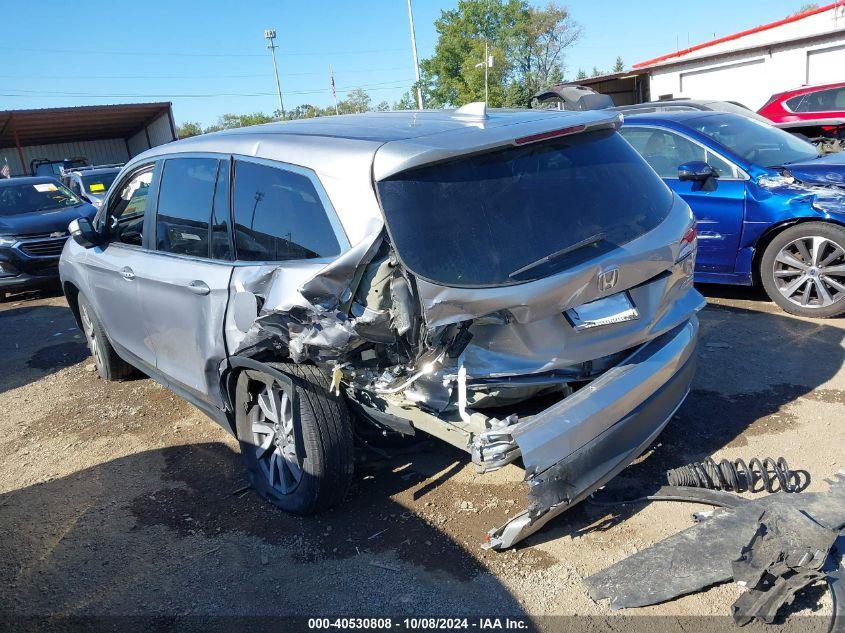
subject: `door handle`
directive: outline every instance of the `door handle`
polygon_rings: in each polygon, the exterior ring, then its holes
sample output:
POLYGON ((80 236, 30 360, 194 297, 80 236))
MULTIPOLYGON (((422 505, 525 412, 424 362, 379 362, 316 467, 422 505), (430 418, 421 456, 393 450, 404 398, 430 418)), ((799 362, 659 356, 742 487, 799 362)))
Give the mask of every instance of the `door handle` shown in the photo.
POLYGON ((210 289, 208 285, 204 282, 200 280, 194 280, 187 285, 188 289, 195 294, 200 295, 206 295, 210 293, 210 289))
POLYGON ((124 279, 128 280, 132 280, 135 278, 135 274, 133 270, 129 267, 125 267, 121 269, 121 275, 124 279))

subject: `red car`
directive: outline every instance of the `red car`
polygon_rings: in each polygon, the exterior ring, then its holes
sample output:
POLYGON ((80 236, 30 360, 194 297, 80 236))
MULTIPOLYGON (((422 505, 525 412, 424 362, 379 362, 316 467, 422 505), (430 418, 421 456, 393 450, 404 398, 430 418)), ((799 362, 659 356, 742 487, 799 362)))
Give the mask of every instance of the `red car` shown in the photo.
MULTIPOLYGON (((758 113, 769 119, 778 127, 794 133, 799 133, 818 143, 828 145, 845 144, 845 82, 824 85, 807 86, 773 95, 758 113)), ((836 148, 820 147, 829 151, 836 148)))

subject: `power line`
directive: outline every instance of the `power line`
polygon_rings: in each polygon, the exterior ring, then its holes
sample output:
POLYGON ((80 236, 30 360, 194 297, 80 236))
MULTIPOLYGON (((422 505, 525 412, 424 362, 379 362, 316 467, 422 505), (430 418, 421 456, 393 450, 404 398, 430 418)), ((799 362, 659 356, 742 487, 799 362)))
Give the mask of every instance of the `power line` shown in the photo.
MULTIPOLYGON (((80 75, 53 74, 49 75, 14 75, 0 74, 0 78, 9 79, 46 79, 50 80, 63 79, 178 79, 202 79, 207 80, 220 79, 253 78, 266 77, 266 73, 256 73, 252 74, 224 74, 202 75, 80 75)), ((407 65, 383 68, 349 69, 334 71, 338 74, 369 73, 384 72, 400 70, 407 70, 407 65)), ((286 73, 286 76, 324 76, 325 71, 304 72, 286 73)))
MULTIPOLYGON (((197 93, 175 94, 101 94, 55 91, 39 91, 9 88, 4 89, 8 91, 13 91, 17 94, 11 94, 7 92, 0 93, 0 96, 9 97, 60 97, 83 98, 156 98, 160 99, 181 98, 207 98, 230 97, 257 97, 276 96, 275 92, 225 93, 197 93)), ((406 87, 413 83, 413 79, 408 79, 399 83, 395 82, 385 82, 377 84, 363 85, 350 85, 339 89, 343 91, 353 90, 358 88, 367 91, 387 90, 406 87)), ((325 88, 312 90, 287 91, 287 94, 303 95, 314 94, 321 94, 325 92, 325 88)))
MULTIPOLYGON (((10 50, 18 52, 82 55, 139 56, 221 58, 229 58, 233 57, 248 58, 266 57, 260 53, 196 53, 177 51, 164 52, 160 51, 139 50, 135 51, 125 50, 110 51, 98 50, 58 49, 30 48, 0 46, 0 50, 10 50)), ((405 51, 405 48, 392 48, 388 49, 367 49, 349 50, 294 52, 283 52, 284 56, 319 56, 364 54, 405 51)))

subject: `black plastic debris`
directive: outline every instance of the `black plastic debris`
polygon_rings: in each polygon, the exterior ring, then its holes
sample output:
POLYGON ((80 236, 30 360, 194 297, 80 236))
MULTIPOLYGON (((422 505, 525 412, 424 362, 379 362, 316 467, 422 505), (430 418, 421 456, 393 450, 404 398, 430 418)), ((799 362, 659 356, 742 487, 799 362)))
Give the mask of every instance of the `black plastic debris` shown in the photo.
POLYGON ((746 624, 756 617, 767 623, 772 623, 781 607, 791 602, 797 592, 809 585, 822 580, 825 576, 821 569, 827 560, 837 536, 837 531, 821 526, 797 508, 777 505, 763 512, 759 520, 756 532, 747 546, 742 549, 740 557, 732 563, 734 581, 748 589, 733 605, 732 612, 735 621, 739 624, 746 624))
MULTIPOLYGON (((845 472, 840 472, 829 482, 830 488, 827 492, 776 493, 748 501, 733 508, 724 507, 704 520, 587 578, 585 583, 592 600, 609 598, 613 609, 640 607, 664 602, 734 578, 733 561, 738 560, 757 533, 761 518, 767 513, 771 516, 788 516, 794 511, 826 530, 840 530, 845 524, 845 472)), ((790 599, 789 591, 799 578, 789 585, 777 590, 790 599)), ((810 545, 817 543, 814 531, 810 545)))

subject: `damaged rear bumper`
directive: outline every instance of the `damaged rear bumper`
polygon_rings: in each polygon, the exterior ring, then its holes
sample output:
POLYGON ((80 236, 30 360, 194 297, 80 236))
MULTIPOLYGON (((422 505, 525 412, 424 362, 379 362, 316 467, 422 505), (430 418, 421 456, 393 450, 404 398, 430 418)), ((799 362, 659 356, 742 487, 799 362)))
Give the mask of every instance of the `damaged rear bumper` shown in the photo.
POLYGON ((639 348, 627 359, 576 393, 514 428, 513 437, 521 452, 526 469, 526 480, 529 486, 529 508, 489 533, 487 547, 497 550, 508 548, 526 537, 603 485, 637 458, 661 432, 688 394, 695 368, 695 350, 698 332, 698 320, 693 316, 689 321, 639 348))

